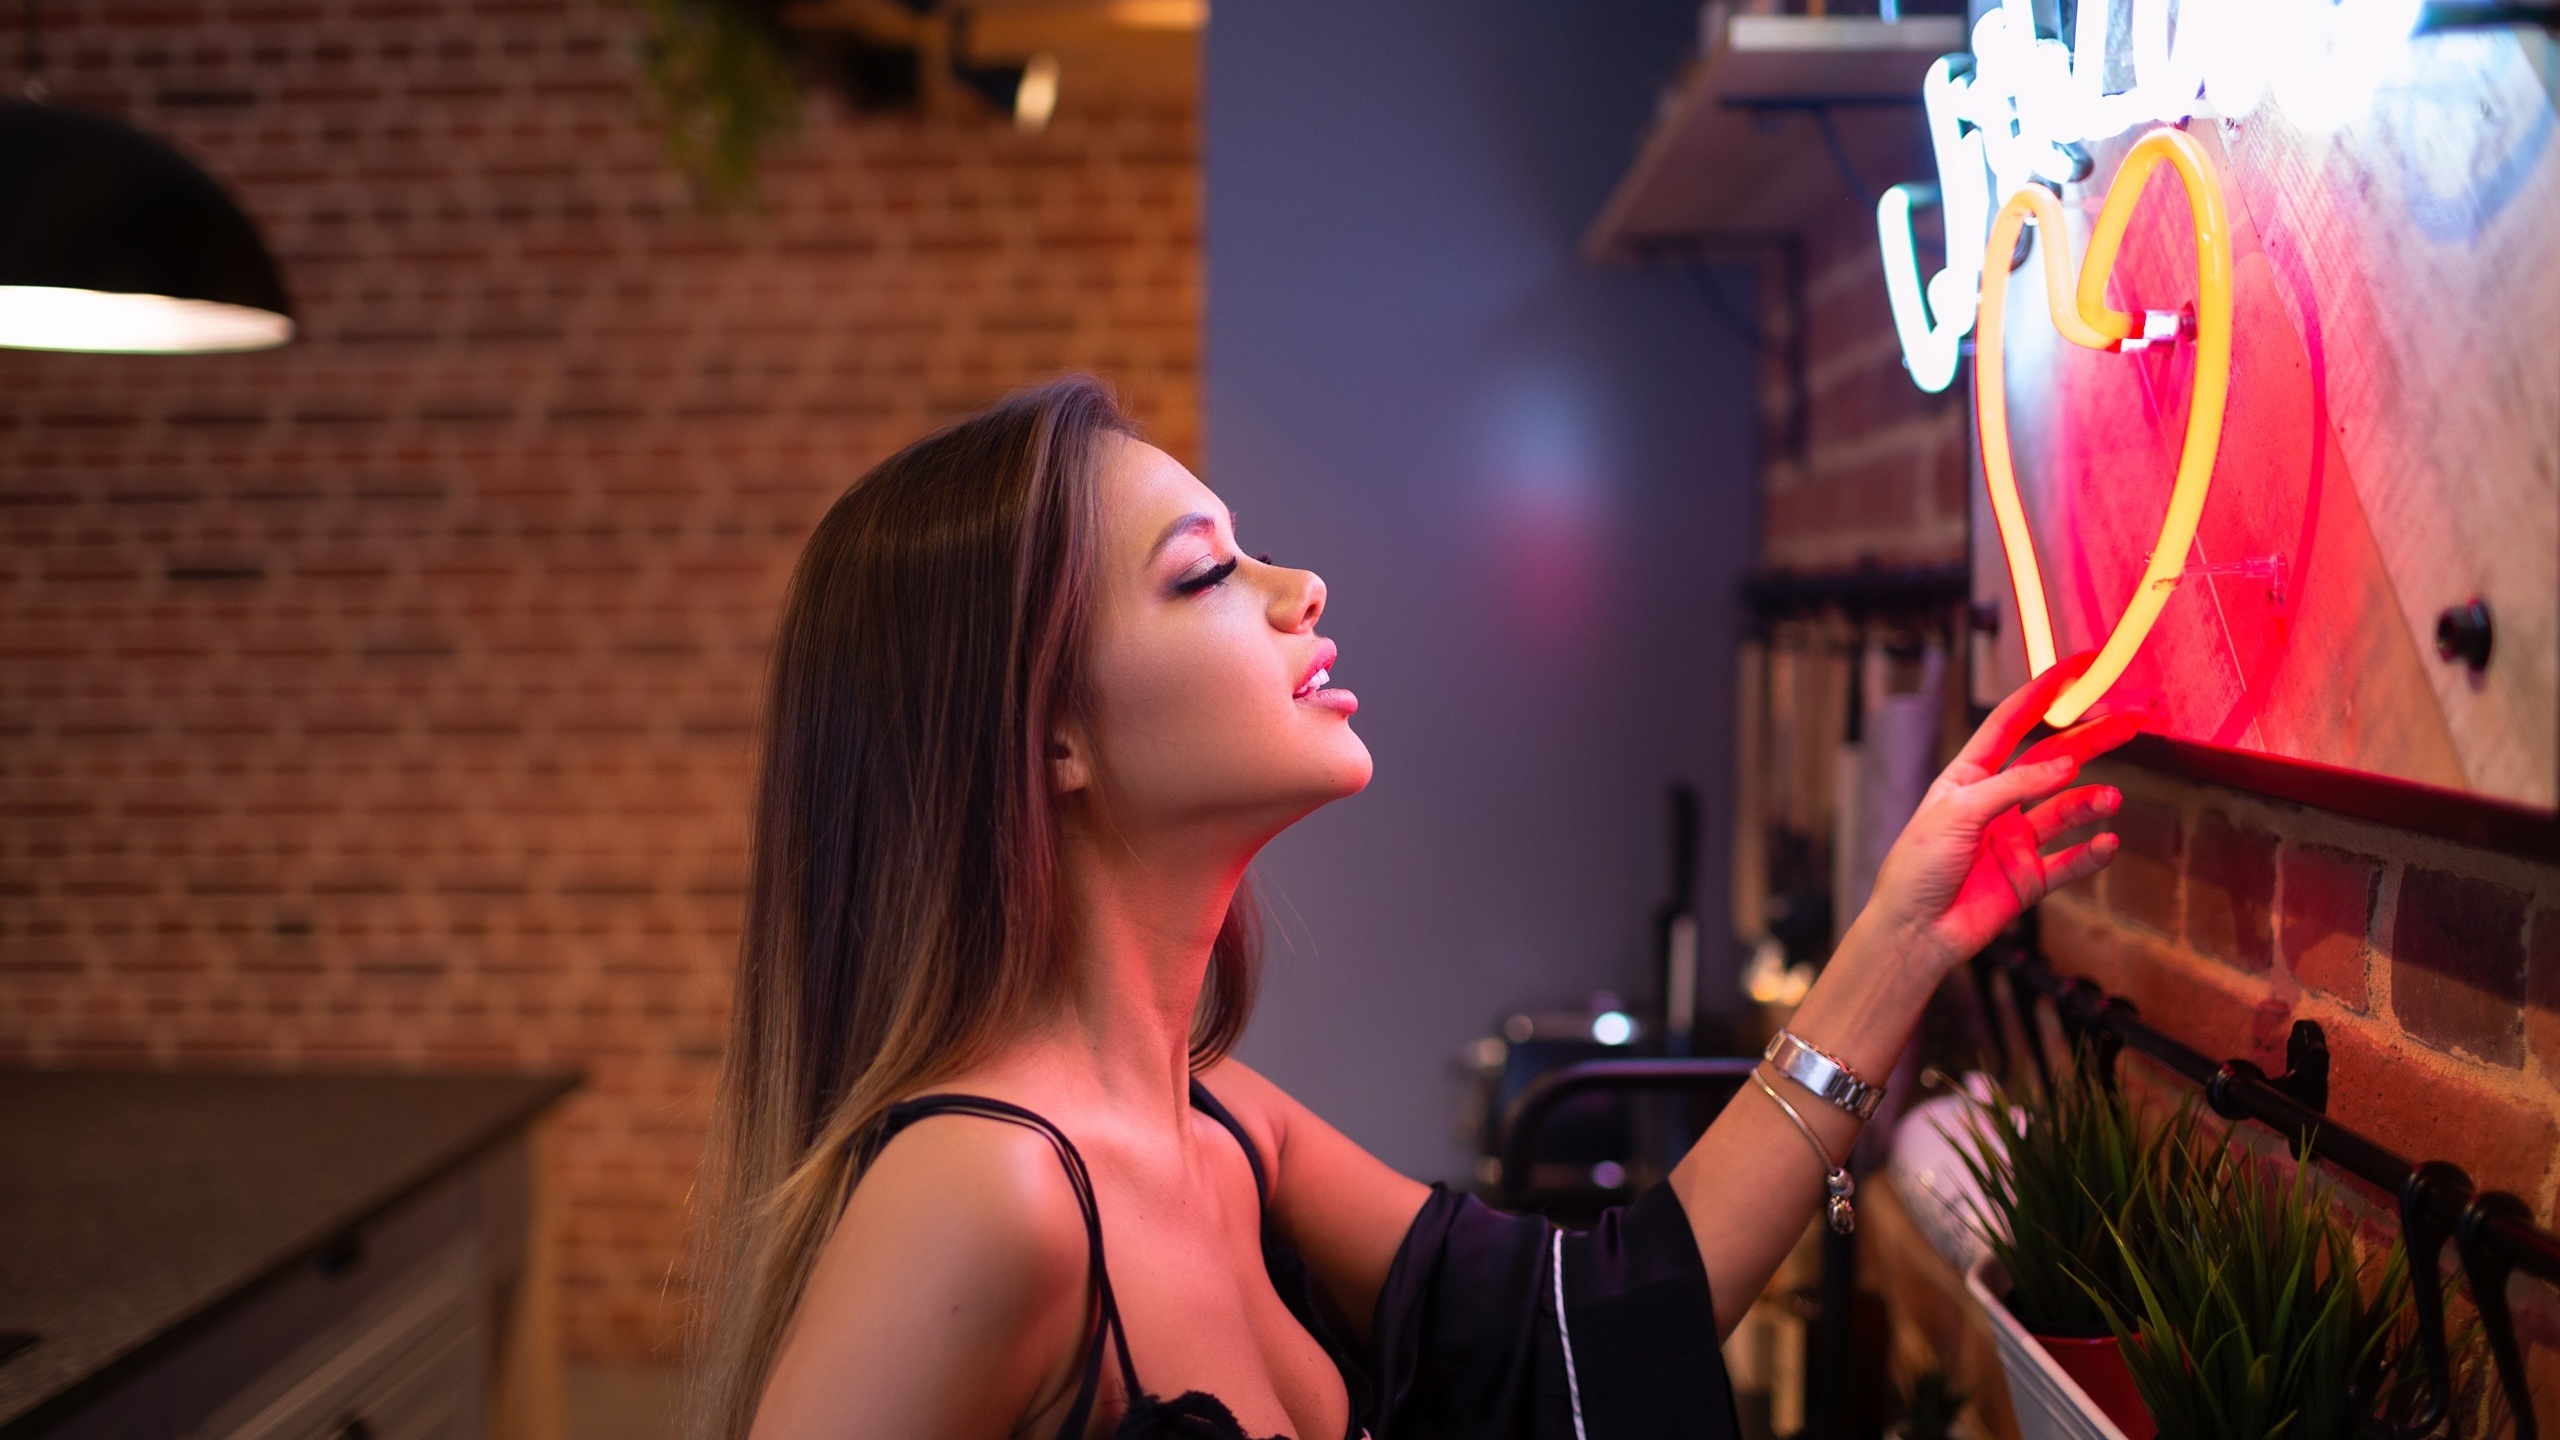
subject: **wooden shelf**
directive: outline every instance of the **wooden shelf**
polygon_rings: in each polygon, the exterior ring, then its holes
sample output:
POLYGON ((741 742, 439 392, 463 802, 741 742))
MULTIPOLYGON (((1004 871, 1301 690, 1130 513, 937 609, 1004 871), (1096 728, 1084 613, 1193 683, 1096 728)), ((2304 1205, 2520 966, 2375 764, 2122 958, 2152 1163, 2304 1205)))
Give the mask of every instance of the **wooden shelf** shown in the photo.
POLYGON ((1827 115, 1846 160, 1866 183, 1877 187, 1925 173, 1927 140, 1920 102, 1922 78, 1935 58, 1968 46, 1961 17, 1931 16, 1892 21, 1862 16, 1736 15, 1727 20, 1722 42, 1689 75, 1583 241, 1585 254, 1596 261, 1628 261, 1670 250, 1709 249, 1714 241, 1793 234, 1853 196, 1822 128, 1827 115))

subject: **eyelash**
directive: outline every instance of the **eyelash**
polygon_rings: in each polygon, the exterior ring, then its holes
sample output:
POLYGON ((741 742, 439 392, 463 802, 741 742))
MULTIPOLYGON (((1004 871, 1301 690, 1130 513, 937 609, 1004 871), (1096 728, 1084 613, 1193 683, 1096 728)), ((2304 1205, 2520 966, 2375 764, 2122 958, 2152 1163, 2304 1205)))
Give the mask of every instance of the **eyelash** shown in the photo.
POLYGON ((1175 587, 1176 593, 1187 596, 1205 592, 1223 582, 1233 574, 1240 564, 1240 558, 1231 558, 1226 561, 1179 583, 1175 587))

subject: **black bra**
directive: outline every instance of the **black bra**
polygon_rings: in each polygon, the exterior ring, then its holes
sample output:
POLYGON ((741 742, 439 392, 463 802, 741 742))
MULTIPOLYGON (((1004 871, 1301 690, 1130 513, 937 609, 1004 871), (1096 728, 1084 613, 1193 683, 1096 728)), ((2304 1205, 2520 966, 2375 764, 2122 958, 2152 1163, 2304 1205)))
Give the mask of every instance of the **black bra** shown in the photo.
MULTIPOLYGON (((1018 1125, 1043 1135, 1057 1153, 1079 1200, 1088 1237, 1089 1267, 1097 1300, 1095 1330, 1087 1338, 1084 1365, 1076 1397, 1058 1433, 1060 1440, 1082 1440, 1099 1392, 1104 1338, 1108 1337, 1130 1405, 1113 1432, 1114 1440, 1250 1440, 1228 1406, 1208 1392, 1193 1390, 1162 1400, 1140 1386, 1122 1326, 1106 1265, 1098 1208, 1089 1171, 1072 1142, 1047 1119, 1018 1105, 985 1097, 950 1093, 924 1096, 898 1104, 886 1112, 867 1149, 874 1154, 895 1135, 921 1118, 944 1113, 967 1114, 1018 1125)), ((1259 1199, 1267 1206, 1268 1185, 1259 1154, 1235 1118, 1195 1078, 1190 1087, 1191 1104, 1220 1123, 1236 1138, 1251 1166, 1259 1199)))

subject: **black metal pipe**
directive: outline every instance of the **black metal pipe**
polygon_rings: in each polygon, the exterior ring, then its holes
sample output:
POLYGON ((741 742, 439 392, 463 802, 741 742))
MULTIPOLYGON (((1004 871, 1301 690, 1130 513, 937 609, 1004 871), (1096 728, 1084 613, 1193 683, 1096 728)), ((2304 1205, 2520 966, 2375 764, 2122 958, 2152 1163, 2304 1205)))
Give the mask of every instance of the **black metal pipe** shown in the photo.
MULTIPOLYGON (((2248 1061, 2218 1063, 2138 1019, 2131 1007, 2082 982, 2067 980, 2021 949, 1997 957, 2016 993, 2034 992, 2058 1006, 2078 1005, 2082 1023, 2106 1029, 2127 1047, 2204 1089, 2215 1109, 2228 1118, 2256 1120, 2292 1140, 2307 1134, 2311 1153, 2393 1195, 2400 1194, 2416 1167, 2412 1161, 2296 1099, 2248 1061)), ((2479 1227, 2490 1241, 2513 1257, 2519 1269, 2560 1286, 2560 1235, 2502 1215, 2486 1219, 2479 1227)), ((2430 1212, 2448 1226, 2458 1223, 2472 1196, 2441 1187, 2429 1197, 2430 1212)))

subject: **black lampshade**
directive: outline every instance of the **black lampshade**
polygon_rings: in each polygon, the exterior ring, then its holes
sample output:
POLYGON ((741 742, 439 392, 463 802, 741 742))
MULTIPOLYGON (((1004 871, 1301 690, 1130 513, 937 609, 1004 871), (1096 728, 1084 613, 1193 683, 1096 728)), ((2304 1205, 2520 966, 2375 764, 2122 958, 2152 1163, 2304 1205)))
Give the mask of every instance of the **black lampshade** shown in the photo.
POLYGON ((954 59, 951 65, 953 75, 983 96, 992 107, 1012 118, 1017 129, 1032 134, 1044 129, 1054 112, 1058 97, 1059 67, 1054 57, 1043 54, 1021 64, 973 64, 954 59))
POLYGON ((167 144, 114 120, 35 103, 0 104, 0 347, 173 354, 249 350, 281 345, 295 333, 291 307, 279 271, 252 221, 217 182, 167 144))

